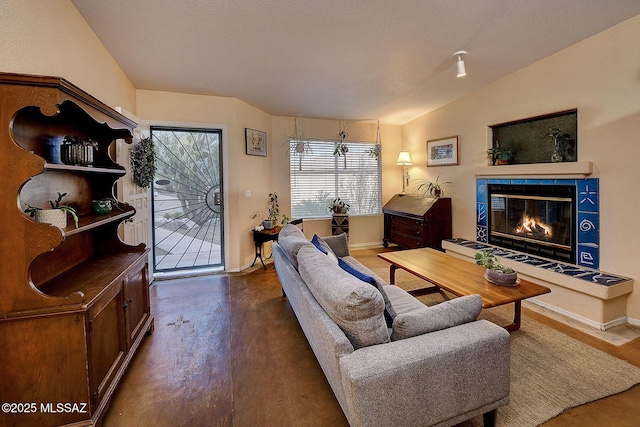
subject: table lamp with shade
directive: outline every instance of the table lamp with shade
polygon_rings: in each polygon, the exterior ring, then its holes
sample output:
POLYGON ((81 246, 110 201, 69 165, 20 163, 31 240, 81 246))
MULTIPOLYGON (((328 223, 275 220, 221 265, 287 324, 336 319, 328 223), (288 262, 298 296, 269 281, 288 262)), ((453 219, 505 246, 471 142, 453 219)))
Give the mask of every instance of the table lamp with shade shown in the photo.
POLYGON ((403 166, 403 172, 402 181, 403 185, 402 190, 402 194, 406 194, 406 187, 409 183, 409 178, 407 166, 411 166, 412 162, 408 151, 401 151, 396 162, 397 165, 403 166))

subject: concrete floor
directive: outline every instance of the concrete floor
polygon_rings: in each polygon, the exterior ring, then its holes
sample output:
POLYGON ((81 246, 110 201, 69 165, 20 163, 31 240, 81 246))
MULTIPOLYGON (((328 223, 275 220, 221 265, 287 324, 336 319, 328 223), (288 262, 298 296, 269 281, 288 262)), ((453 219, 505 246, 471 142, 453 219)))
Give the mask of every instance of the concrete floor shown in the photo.
MULTIPOLYGON (((140 350, 115 394, 104 420, 104 427, 137 426, 248 426, 347 426, 346 420, 286 299, 282 297, 276 273, 271 264, 270 269, 255 268, 245 274, 205 276, 194 278, 157 281, 151 289, 151 308, 155 319, 155 333, 144 340, 140 350)), ((573 409, 544 424, 548 427, 565 426, 637 426, 640 416, 640 385, 629 391, 573 409)), ((622 346, 616 346, 526 308, 524 314, 615 356, 640 366, 640 338, 622 346)), ((352 253, 366 265, 376 257, 376 250, 360 250, 352 253)))

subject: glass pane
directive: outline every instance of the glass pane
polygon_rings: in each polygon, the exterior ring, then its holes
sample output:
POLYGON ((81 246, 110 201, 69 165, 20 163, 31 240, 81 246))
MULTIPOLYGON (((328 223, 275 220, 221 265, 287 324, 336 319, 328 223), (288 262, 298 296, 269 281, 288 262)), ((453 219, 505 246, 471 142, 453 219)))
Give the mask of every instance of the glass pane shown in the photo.
POLYGON ((222 205, 220 160, 221 130, 200 130, 152 128, 152 136, 157 152, 157 171, 153 188, 154 218, 154 245, 155 271, 161 271, 219 266, 223 264, 222 247, 222 205))

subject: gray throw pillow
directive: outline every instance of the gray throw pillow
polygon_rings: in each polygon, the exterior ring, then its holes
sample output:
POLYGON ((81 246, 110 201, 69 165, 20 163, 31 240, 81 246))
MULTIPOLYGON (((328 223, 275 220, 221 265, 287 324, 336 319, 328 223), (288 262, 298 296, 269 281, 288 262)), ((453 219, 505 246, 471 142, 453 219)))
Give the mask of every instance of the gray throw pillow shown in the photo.
POLYGON ((348 243, 348 238, 345 232, 341 234, 334 236, 330 236, 322 237, 322 240, 327 243, 337 257, 342 257, 350 255, 348 243))
POLYGON ((407 313, 398 314, 395 318, 393 324, 393 329, 391 337, 392 341, 399 340, 467 323, 476 320, 482 309, 482 298, 478 295, 470 295, 441 303, 431 307, 425 306, 411 311, 407 313))

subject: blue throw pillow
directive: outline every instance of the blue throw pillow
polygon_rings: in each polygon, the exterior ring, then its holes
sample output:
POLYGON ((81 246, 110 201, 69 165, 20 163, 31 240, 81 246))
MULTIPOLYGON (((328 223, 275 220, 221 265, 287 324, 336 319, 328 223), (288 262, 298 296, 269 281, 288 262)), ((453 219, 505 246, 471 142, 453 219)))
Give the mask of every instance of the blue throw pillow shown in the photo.
POLYGON ((313 243, 316 248, 326 255, 328 252, 322 245, 320 241, 320 239, 315 233, 311 241, 311 243, 313 243))
POLYGON ((382 295, 385 305, 384 316, 387 327, 391 328, 393 325, 393 321, 396 315, 394 310, 382 286, 377 282, 375 278, 357 269, 342 259, 338 257, 338 265, 345 271, 357 278, 377 288, 382 295))
POLYGON ((314 234, 313 239, 312 237, 311 243, 319 250, 330 258, 333 262, 338 263, 338 260, 330 246, 323 239, 318 236, 314 234))

